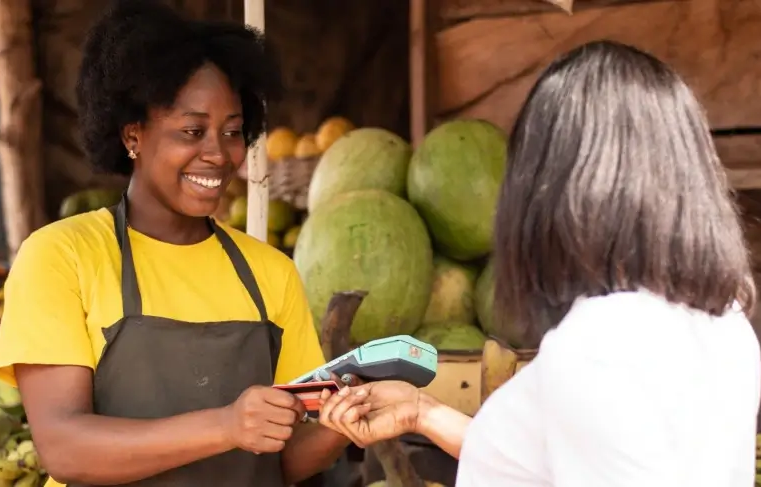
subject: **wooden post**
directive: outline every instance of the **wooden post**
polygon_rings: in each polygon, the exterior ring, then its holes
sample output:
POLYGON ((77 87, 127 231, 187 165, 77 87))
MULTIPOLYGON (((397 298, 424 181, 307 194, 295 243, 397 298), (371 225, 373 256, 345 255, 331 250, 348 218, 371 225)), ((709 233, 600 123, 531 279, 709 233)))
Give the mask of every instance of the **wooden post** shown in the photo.
POLYGON ((45 224, 41 151, 42 83, 37 77, 33 47, 31 0, 0 0, 0 166, 2 173, 2 200, 8 246, 8 260, 12 261, 23 241, 35 230, 45 224))
MULTIPOLYGON (((266 132, 261 135, 254 148, 248 151, 246 172, 248 184, 247 195, 247 233, 263 241, 267 240, 267 228, 269 193, 267 177, 266 132)), ((264 32, 265 27, 264 8, 264 0, 245 0, 244 7, 244 13, 245 23, 264 32)))
POLYGON ((433 44, 433 22, 435 10, 435 5, 430 4, 435 0, 410 0, 409 15, 409 52, 410 119, 410 129, 412 146, 416 147, 423 139, 428 131, 433 127, 432 112, 434 105, 434 96, 435 84, 432 79, 432 75, 435 71, 435 64, 433 44))

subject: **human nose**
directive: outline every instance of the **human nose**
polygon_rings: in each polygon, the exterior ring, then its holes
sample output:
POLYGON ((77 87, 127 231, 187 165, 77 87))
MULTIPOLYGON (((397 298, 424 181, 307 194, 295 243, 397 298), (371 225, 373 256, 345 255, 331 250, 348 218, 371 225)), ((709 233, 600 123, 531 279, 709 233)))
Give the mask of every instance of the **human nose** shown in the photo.
POLYGON ((227 161, 227 157, 225 155, 224 148, 220 140, 219 136, 209 131, 204 141, 201 154, 201 160, 216 165, 222 165, 227 161))

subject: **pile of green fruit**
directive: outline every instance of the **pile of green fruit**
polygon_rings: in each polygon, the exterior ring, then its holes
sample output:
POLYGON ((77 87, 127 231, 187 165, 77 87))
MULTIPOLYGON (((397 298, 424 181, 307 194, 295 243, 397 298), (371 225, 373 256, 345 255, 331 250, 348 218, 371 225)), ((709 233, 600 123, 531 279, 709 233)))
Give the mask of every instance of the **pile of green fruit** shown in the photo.
POLYGON ((308 215, 303 224, 293 252, 294 261, 302 279, 314 320, 318 326, 334 293, 343 290, 364 290, 369 293, 356 313, 351 330, 352 343, 359 343, 399 334, 413 335, 443 351, 472 353, 482 349, 488 335, 500 336, 517 348, 521 348, 520 338, 512 326, 496 326, 491 313, 494 289, 492 253, 495 212, 500 186, 507 167, 507 142, 505 134, 496 126, 482 120, 453 120, 441 124, 429 132, 415 149, 400 136, 382 128, 364 127, 349 131, 339 137, 321 155, 310 182, 308 194, 308 215))
POLYGON ((43 485, 47 478, 47 474, 40 465, 38 456, 26 419, 18 390, 0 381, 0 446, 0 487, 38 487, 43 485))
MULTIPOLYGON (((277 199, 269 200, 267 230, 267 243, 291 256, 301 229, 301 222, 304 217, 304 212, 300 211, 288 202, 277 199)), ((233 197, 229 203, 226 213, 222 214, 221 219, 231 226, 242 231, 246 231, 248 200, 244 193, 233 197)))

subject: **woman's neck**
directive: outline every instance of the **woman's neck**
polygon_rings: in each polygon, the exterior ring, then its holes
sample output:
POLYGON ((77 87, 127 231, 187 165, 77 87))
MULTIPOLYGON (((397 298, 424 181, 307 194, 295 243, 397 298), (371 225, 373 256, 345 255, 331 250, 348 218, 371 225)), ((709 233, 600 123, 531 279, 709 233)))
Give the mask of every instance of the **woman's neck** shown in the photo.
POLYGON ((154 239, 164 242, 177 245, 191 245, 206 240, 212 232, 205 217, 192 217, 180 214, 168 208, 160 202, 149 192, 131 182, 127 191, 128 204, 127 213, 127 222, 130 227, 137 231, 154 239))

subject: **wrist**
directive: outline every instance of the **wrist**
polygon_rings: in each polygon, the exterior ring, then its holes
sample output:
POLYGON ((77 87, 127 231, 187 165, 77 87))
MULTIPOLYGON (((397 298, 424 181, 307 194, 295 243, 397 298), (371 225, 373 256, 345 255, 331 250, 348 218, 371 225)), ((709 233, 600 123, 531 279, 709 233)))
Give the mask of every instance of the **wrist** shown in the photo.
POLYGON ((412 433, 418 434, 427 437, 429 432, 435 427, 434 423, 435 414, 436 410, 442 406, 441 403, 431 396, 421 391, 418 393, 417 408, 417 416, 412 433))
POLYGON ((208 410, 213 415, 215 427, 214 429, 215 433, 216 441, 219 447, 223 451, 231 450, 238 447, 233 434, 234 428, 234 412, 232 406, 226 406, 224 407, 208 410))

